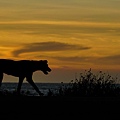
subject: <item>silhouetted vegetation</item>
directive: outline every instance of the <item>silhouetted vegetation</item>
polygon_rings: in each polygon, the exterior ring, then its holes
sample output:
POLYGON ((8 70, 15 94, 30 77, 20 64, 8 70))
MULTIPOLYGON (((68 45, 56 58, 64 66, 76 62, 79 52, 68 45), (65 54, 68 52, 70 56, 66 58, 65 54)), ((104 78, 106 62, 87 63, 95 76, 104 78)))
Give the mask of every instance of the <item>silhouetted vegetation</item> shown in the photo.
MULTIPOLYGON (((81 72, 79 78, 75 78, 75 79, 70 81, 70 83, 66 84, 65 85, 62 81, 61 83, 61 87, 57 89, 59 90, 56 92, 50 89, 49 88, 48 92, 46 96, 52 97, 50 96, 60 96, 81 97, 120 97, 120 85, 118 84, 117 83, 118 80, 117 77, 115 78, 108 74, 101 71, 100 71, 96 74, 93 73, 91 69, 89 71, 85 70, 82 74, 81 72)), ((11 92, 7 90, 1 90, 0 92, 0 96, 35 96, 31 94, 30 91, 21 91, 20 95, 19 93, 18 95, 16 90, 12 92, 11 92)))
POLYGON ((92 96, 96 97, 100 96, 98 97, 109 96, 107 97, 112 96, 120 96, 120 87, 117 85, 116 80, 117 82, 117 78, 114 78, 110 75, 105 73, 104 74, 101 70, 97 75, 93 73, 91 69, 87 71, 86 72, 86 69, 84 73, 80 73, 80 77, 79 78, 75 78, 75 80, 72 80, 68 85, 64 86, 59 89, 59 93, 56 95, 63 96, 73 96, 90 97, 88 96, 92 97, 92 96))

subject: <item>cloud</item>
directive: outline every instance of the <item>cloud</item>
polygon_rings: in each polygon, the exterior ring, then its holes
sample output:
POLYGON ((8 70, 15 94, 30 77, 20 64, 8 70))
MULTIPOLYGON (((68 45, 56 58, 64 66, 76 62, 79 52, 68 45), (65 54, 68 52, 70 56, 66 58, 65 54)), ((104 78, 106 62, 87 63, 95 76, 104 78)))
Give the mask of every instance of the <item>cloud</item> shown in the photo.
POLYGON ((75 26, 79 27, 77 26, 82 27, 90 27, 90 28, 94 26, 94 27, 103 28, 113 28, 114 27, 119 28, 120 27, 120 23, 116 23, 106 22, 88 22, 74 21, 69 20, 69 21, 64 20, 60 21, 55 21, 49 20, 45 21, 39 20, 23 20, 19 21, 15 20, 17 21, 0 21, 0 24, 7 25, 57 25, 62 26, 60 25, 67 26, 75 26))
POLYGON ((85 63, 90 63, 96 65, 120 65, 120 55, 110 55, 112 56, 101 57, 97 57, 93 56, 95 57, 89 56, 88 57, 80 56, 82 57, 78 56, 74 56, 68 57, 70 56, 66 57, 61 57, 63 56, 59 57, 51 57, 58 60, 62 61, 66 62, 64 61, 70 62, 77 63, 75 64, 82 63, 80 64, 85 63))
POLYGON ((76 56, 72 56, 70 57, 51 57, 53 58, 61 61, 74 62, 90 62, 88 61, 94 58, 90 57, 84 57, 76 56))
POLYGON ((103 64, 107 64, 116 65, 120 65, 120 55, 119 54, 117 55, 113 55, 100 58, 99 61, 103 64))
POLYGON ((69 50, 69 51, 73 50, 71 51, 76 50, 74 51, 81 50, 87 50, 92 48, 90 47, 77 44, 71 44, 59 42, 39 42, 41 43, 36 43, 24 44, 22 48, 20 49, 14 50, 13 53, 14 56, 19 56, 20 54, 32 52, 46 52, 61 51, 65 51, 69 50))

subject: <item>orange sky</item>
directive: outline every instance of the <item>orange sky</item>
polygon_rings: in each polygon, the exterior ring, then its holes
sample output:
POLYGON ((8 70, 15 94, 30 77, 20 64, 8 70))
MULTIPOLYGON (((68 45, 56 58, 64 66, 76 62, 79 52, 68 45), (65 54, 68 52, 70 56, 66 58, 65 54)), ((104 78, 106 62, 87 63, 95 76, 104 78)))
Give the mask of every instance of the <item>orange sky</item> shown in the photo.
MULTIPOLYGON (((50 76, 49 74, 47 77, 43 75, 41 79, 45 79, 45 82, 49 82, 50 78, 52 82, 57 81, 68 81, 73 78, 76 71, 79 73, 83 69, 88 69, 90 68, 100 70, 105 70, 109 71, 113 70, 119 73, 120 71, 120 20, 120 6, 119 8, 120 1, 116 0, 86 0, 82 1, 78 0, 66 0, 62 1, 54 0, 50 1, 48 0, 23 0, 19 1, 13 0, 12 1, 4 0, 5 1, 0 0, 0 54, 0 58, 21 59, 33 59, 37 60, 42 59, 47 59, 51 68, 54 69, 50 76), (67 77, 61 77, 65 75, 67 77)), ((40 78, 36 76, 38 82, 41 82, 40 78)))

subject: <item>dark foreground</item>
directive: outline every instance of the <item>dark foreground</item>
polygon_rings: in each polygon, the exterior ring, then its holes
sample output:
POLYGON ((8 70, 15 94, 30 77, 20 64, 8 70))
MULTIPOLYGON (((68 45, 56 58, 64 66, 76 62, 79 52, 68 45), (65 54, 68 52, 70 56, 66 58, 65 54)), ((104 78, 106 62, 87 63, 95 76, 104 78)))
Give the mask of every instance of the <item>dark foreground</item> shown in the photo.
POLYGON ((66 120, 71 119, 76 120, 74 119, 83 120, 87 120, 91 119, 98 120, 120 120, 120 98, 114 97, 90 97, 66 97, 45 97, 33 96, 35 97, 27 96, 6 96, 4 97, 0 97, 0 118, 15 119, 25 119, 29 120, 29 118, 32 118, 33 120, 46 119, 68 119, 66 120))

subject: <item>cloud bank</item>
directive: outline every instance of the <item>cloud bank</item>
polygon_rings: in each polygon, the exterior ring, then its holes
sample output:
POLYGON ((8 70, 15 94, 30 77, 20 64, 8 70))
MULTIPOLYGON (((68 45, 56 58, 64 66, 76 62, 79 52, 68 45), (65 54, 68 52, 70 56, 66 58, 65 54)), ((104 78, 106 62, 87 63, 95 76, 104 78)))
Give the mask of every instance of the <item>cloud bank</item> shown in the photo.
POLYGON ((32 52, 50 52, 65 51, 71 51, 84 50, 88 50, 92 48, 90 47, 78 44, 71 44, 59 42, 39 42, 41 43, 36 43, 24 44, 22 48, 20 49, 14 50, 12 53, 14 57, 15 55, 15 57, 20 55, 20 54, 32 52))
POLYGON ((89 57, 79 56, 65 57, 59 56, 61 57, 56 56, 58 57, 52 57, 52 58, 62 61, 72 62, 77 64, 80 63, 90 63, 96 65, 94 64, 98 65, 102 65, 100 64, 105 65, 120 65, 120 55, 113 55, 109 56, 101 57, 97 57, 87 56, 89 57))

